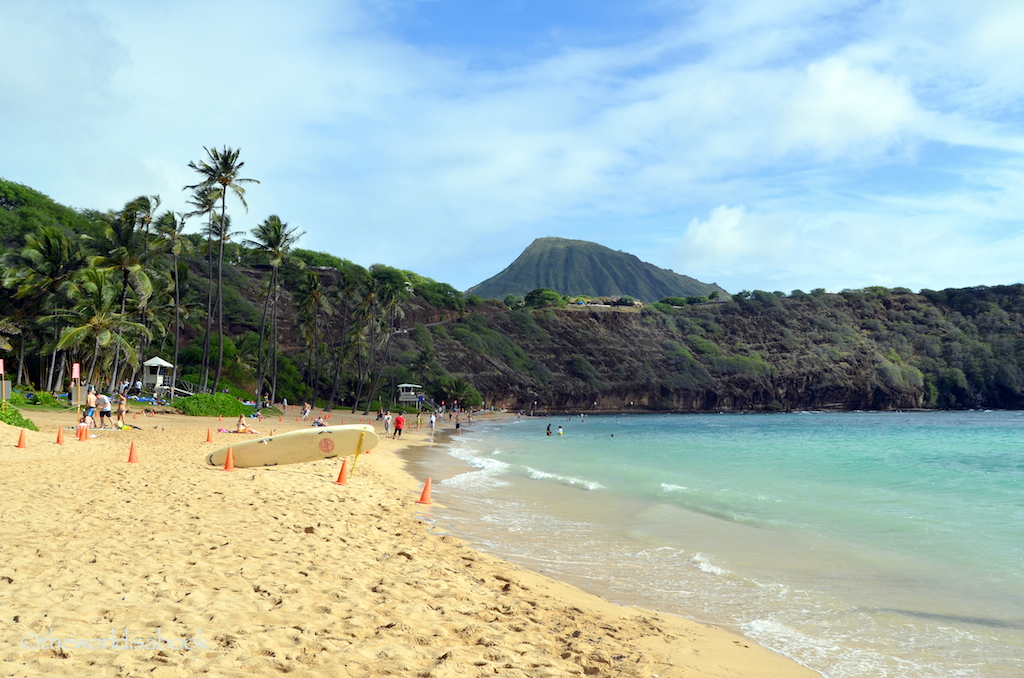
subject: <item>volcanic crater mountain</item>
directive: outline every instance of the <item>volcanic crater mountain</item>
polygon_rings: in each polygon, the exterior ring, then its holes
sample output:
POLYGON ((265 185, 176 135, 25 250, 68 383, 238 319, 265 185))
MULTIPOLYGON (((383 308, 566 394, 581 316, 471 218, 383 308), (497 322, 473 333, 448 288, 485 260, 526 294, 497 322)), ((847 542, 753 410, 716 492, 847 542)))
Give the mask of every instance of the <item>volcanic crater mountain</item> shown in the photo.
POLYGON ((642 261, 634 255, 614 250, 593 242, 545 236, 532 242, 513 263, 496 275, 468 289, 465 293, 487 298, 502 298, 509 294, 522 296, 537 288, 548 288, 570 296, 617 297, 627 295, 643 301, 654 302, 666 297, 708 296, 716 290, 723 297, 728 293, 715 283, 709 284, 642 261))

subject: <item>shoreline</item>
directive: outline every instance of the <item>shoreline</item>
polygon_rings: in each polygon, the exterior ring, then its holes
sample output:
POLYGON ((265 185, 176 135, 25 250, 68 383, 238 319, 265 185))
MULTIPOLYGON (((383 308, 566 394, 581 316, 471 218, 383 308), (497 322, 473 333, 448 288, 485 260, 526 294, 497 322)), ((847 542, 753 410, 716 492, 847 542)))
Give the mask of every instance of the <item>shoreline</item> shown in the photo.
MULTIPOLYGON (((142 430, 97 432, 94 440, 55 445, 56 428, 74 425, 68 413, 29 413, 41 432, 26 431, 27 449, 15 448, 21 430, 0 424, 0 448, 6 468, 0 483, 5 500, 0 510, 0 629, 5 640, 0 659, 5 675, 187 676, 199 673, 246 676, 288 672, 295 676, 465 675, 550 676, 814 676, 818 674, 731 632, 668 614, 613 604, 582 590, 475 549, 429 524, 430 507, 414 503, 422 487, 406 469, 404 450, 432 444, 425 430, 407 429, 404 440, 384 439, 372 453, 361 457, 347 486, 334 485, 340 460, 225 472, 202 465, 205 454, 240 437, 216 432, 217 419, 160 414, 132 421, 142 430), (96 640, 122 628, 138 637, 203 638, 199 649, 146 649, 25 647, 24 638, 49 632, 56 638, 96 640), (129 443, 135 441, 140 464, 126 464, 129 443), (214 445, 204 443, 207 428, 214 429, 214 445)), ((264 421, 261 430, 294 431, 302 424, 264 421)), ((444 421, 433 444, 443 446, 451 426, 444 421)))

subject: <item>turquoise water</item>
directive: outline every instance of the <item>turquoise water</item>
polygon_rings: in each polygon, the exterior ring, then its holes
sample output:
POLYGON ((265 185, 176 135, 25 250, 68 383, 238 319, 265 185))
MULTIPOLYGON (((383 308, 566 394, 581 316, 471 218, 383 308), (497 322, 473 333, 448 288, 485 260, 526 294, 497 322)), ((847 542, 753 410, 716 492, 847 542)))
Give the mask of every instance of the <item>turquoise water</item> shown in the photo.
POLYGON ((448 449, 468 467, 436 459, 418 472, 451 477, 435 483, 434 499, 448 508, 433 510, 431 519, 486 549, 624 604, 636 604, 734 628, 756 641, 832 678, 892 676, 1024 676, 1024 416, 1014 412, 966 412, 962 413, 813 413, 774 415, 677 415, 556 417, 508 423, 477 423, 448 449), (544 436, 548 424, 564 427, 565 435, 544 436))

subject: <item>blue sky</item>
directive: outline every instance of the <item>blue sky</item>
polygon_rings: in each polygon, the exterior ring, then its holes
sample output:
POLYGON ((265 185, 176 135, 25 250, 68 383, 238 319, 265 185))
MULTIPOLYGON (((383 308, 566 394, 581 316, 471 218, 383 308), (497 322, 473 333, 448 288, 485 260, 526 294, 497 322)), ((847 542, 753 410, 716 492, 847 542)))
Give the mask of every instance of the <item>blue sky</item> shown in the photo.
POLYGON ((187 163, 203 157, 203 147, 240 147, 246 175, 262 181, 248 189, 249 213, 231 207, 235 228, 249 230, 272 213, 308 232, 299 245, 368 264, 383 262, 466 288, 502 270, 536 237, 557 236, 594 241, 730 290, 844 289, 874 285, 937 288, 1018 283, 1024 254, 1024 39, 1024 2, 785 0, 766 2, 655 0, 637 2, 498 0, 362 0, 263 2, 84 0, 41 4, 0 0, 0 177, 27 184, 72 207, 117 208, 139 194, 160 194, 165 208, 185 209, 183 186, 196 180, 187 163))

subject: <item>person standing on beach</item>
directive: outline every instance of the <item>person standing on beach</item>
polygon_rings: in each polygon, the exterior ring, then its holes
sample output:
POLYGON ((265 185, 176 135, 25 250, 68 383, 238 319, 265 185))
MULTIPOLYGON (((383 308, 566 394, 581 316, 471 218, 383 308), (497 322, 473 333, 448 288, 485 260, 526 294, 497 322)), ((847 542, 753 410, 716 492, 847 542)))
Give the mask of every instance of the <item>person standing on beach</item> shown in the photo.
POLYGON ((125 419, 125 415, 127 411, 127 398, 124 389, 117 394, 118 403, 117 408, 117 418, 114 424, 119 428, 126 428, 127 426, 125 419))
POLYGON ((96 411, 97 399, 94 386, 90 385, 87 390, 86 406, 84 414, 84 422, 90 427, 95 424, 94 416, 96 411))
POLYGON ((461 435, 462 434, 461 425, 461 416, 457 413, 454 418, 456 432, 461 435))
POLYGON ((400 412, 396 417, 394 421, 394 427, 395 429, 393 438, 400 438, 405 425, 405 418, 400 412))
POLYGON ((391 422, 392 418, 389 410, 384 415, 383 419, 384 425, 384 429, 385 437, 390 437, 391 427, 391 422))
POLYGON ((96 396, 97 407, 100 415, 100 428, 107 428, 108 423, 112 428, 113 424, 111 416, 111 402, 110 397, 102 393, 96 396))
POLYGON ((430 429, 432 436, 435 430, 436 422, 437 418, 435 413, 431 413, 428 421, 428 425, 430 429))
POLYGON ((303 402, 302 411, 302 421, 308 421, 311 410, 311 405, 307 402, 303 402))

